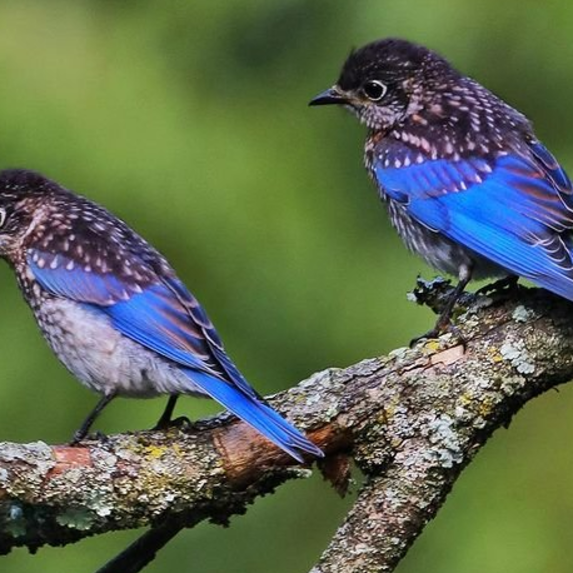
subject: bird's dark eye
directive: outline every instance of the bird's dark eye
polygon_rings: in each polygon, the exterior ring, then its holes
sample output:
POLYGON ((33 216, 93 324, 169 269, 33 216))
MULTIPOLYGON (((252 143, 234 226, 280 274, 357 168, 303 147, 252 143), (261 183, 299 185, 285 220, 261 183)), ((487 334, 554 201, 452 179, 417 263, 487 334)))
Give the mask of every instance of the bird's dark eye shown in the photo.
POLYGON ((363 86, 363 91, 367 98, 368 98, 372 101, 379 101, 383 98, 386 93, 388 88, 385 84, 380 81, 376 80, 368 80, 363 86))
POLYGON ((2 208, 0 208, 0 228, 2 228, 3 227, 5 223, 7 218, 7 214, 6 209, 2 208))

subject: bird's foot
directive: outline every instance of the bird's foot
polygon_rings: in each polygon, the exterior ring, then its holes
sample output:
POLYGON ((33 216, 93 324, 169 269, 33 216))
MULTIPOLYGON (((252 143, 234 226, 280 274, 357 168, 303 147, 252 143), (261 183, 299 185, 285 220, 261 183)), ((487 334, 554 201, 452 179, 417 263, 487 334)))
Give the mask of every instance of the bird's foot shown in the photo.
POLYGON ((457 327, 448 320, 444 322, 440 317, 432 329, 420 336, 411 339, 409 345, 411 349, 414 346, 420 341, 425 340, 437 339, 442 335, 449 333, 453 335, 465 349, 466 344, 466 340, 457 327))
POLYGON ((193 425, 191 421, 187 416, 181 416, 174 419, 167 419, 162 417, 152 429, 153 431, 167 430, 171 428, 186 429, 193 425))
POLYGON ((486 285, 477 290, 475 294, 487 296, 491 294, 496 295, 510 296, 518 293, 519 291, 518 277, 514 275, 509 275, 486 285))
POLYGON ((442 334, 449 332, 456 336, 465 349, 466 341, 459 331, 451 322, 451 318, 453 313, 454 307, 456 303, 462 295, 466 286, 471 278, 471 266, 461 266, 459 274, 459 282, 449 295, 444 305, 433 329, 421 336, 415 338, 410 341, 410 348, 419 341, 423 339, 433 339, 437 338, 442 334))
POLYGON ((109 442, 109 437, 101 431, 98 431, 93 434, 89 435, 83 431, 79 430, 74 433, 71 441, 67 444, 71 447, 76 447, 80 446, 82 441, 87 440, 97 441, 101 443, 105 443, 109 442))

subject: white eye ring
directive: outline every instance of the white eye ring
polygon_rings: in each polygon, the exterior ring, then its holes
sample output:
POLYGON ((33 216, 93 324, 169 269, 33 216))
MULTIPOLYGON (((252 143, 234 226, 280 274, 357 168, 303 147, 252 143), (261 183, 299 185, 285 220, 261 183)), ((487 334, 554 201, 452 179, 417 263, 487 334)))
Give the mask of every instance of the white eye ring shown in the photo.
POLYGON ((3 227, 7 217, 7 213, 5 209, 4 208, 0 208, 0 228, 3 227))
POLYGON ((380 101, 386 94, 388 90, 387 85, 382 82, 378 80, 370 80, 365 82, 362 89, 367 98, 375 102, 380 101))

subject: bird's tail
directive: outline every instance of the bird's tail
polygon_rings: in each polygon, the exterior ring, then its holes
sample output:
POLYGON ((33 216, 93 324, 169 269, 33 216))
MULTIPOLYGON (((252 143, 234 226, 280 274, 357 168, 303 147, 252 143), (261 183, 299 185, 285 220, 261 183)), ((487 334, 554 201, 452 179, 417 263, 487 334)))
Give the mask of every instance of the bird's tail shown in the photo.
POLYGON ((189 370, 187 373, 192 380, 210 396, 228 409, 298 461, 305 462, 300 453, 302 452, 318 457, 324 457, 324 453, 316 445, 311 442, 299 431, 269 406, 246 394, 238 388, 205 373, 189 370))

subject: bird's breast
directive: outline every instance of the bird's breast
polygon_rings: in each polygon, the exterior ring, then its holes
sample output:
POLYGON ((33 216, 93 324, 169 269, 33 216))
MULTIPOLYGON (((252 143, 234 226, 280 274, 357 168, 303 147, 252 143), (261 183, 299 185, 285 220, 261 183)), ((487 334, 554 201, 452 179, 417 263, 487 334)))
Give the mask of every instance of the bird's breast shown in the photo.
POLYGON ((173 363, 125 336, 115 329, 109 317, 102 311, 74 301, 51 297, 33 310, 42 333, 56 355, 71 373, 90 389, 99 393, 115 392, 121 395, 139 397, 150 397, 165 393, 196 393, 196 389, 190 380, 173 363))

